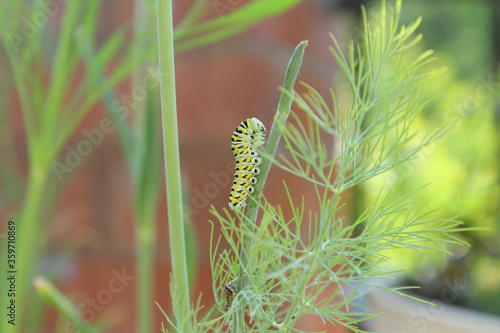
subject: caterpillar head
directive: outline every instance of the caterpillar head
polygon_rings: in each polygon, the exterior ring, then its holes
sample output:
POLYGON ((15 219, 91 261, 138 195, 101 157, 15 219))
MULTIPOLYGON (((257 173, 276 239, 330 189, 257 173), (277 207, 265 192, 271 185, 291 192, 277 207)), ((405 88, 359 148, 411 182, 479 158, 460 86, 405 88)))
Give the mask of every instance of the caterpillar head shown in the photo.
POLYGON ((250 121, 250 125, 253 130, 261 133, 265 133, 266 129, 262 122, 259 119, 255 118, 251 118, 250 121))

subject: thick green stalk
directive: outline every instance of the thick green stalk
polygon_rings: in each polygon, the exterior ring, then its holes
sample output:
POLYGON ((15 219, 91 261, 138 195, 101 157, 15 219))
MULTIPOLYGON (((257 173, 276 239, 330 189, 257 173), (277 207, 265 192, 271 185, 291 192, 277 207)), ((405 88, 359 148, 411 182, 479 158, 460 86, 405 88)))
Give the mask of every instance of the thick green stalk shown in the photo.
MULTIPOLYGON (((300 70, 306 46, 309 44, 306 40, 299 43, 291 57, 285 75, 283 87, 273 124, 268 139, 268 141, 263 154, 270 158, 264 158, 260 168, 260 173, 257 177, 257 182, 255 186, 255 191, 249 203, 244 222, 248 228, 253 229, 257 216, 259 205, 258 205, 272 162, 271 158, 275 155, 281 136, 281 126, 284 126, 290 113, 294 98, 294 94, 293 89, 300 70)), ((241 258, 238 282, 239 290, 243 289, 247 284, 246 268, 248 263, 247 255, 252 245, 250 239, 245 232, 242 241, 240 257, 241 258)), ((245 332, 244 313, 243 307, 238 313, 232 331, 235 332, 245 332)))
POLYGON ((41 208, 41 204, 47 180, 47 175, 46 168, 39 167, 36 160, 31 166, 22 213, 19 219, 15 220, 17 228, 16 247, 17 254, 16 261, 17 266, 16 297, 16 325, 14 326, 7 323, 7 320, 2 320, 2 332, 9 333, 14 333, 19 332, 29 309, 27 298, 30 293, 28 291, 32 288, 31 283, 33 276, 34 270, 40 243, 37 238, 40 234, 37 225, 39 221, 41 208))
MULTIPOLYGON (((22 212, 13 218, 16 223, 16 249, 17 253, 16 264, 17 276, 16 287, 16 326, 9 324, 10 318, 6 317, 0 323, 0 332, 15 333, 19 331, 26 315, 25 296, 30 285, 33 270, 34 258, 33 253, 38 253, 34 249, 38 233, 36 226, 40 211, 41 203, 41 198, 46 181, 46 172, 34 166, 39 164, 40 155, 37 148, 38 142, 34 118, 29 110, 32 110, 29 90, 25 81, 24 65, 16 54, 6 38, 2 36, 4 48, 12 66, 14 81, 20 99, 26 131, 30 169, 23 203, 22 212)), ((8 288, 5 282, 7 277, 7 263, 3 262, 0 266, 2 273, 0 287, 0 305, 2 309, 6 309, 8 305, 8 288)), ((5 237, 0 241, 2 258, 6 258, 7 248, 5 237)), ((1 18, 2 23, 6 22, 6 18, 1 18)), ((4 228, 2 232, 7 233, 4 228)))
POLYGON ((166 189, 167 199, 172 268, 172 289, 176 294, 171 295, 176 325, 184 332, 192 332, 191 325, 189 320, 190 310, 188 274, 184 233, 184 225, 179 151, 177 123, 174 56, 173 19, 171 0, 157 0, 158 55, 159 53, 161 107, 165 165, 166 189))

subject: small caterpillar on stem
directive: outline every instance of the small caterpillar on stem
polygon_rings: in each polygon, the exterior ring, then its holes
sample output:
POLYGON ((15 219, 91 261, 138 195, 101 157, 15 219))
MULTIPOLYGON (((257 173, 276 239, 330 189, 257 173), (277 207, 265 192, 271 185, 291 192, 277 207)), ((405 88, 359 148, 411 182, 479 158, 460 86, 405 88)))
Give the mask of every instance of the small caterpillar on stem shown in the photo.
POLYGON ((254 191, 253 185, 257 182, 255 177, 260 171, 259 166, 263 160, 258 155, 256 148, 260 146, 264 143, 265 132, 265 128, 261 121, 256 118, 250 118, 242 122, 235 130, 231 139, 231 148, 236 162, 234 179, 229 199, 229 207, 233 210, 241 211, 245 208, 248 195, 254 191))

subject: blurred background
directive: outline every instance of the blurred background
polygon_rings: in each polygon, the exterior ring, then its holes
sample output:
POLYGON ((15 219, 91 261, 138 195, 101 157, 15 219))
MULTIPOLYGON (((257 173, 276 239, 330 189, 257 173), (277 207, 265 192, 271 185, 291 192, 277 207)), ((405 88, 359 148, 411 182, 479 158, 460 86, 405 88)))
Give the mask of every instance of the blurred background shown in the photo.
MULTIPOLYGON (((86 319, 105 323, 105 332, 136 332, 136 257, 137 191, 134 164, 129 162, 119 127, 109 109, 138 131, 138 116, 128 116, 141 107, 157 107, 157 98, 144 97, 143 92, 157 87, 156 64, 145 56, 156 37, 156 27, 150 15, 154 15, 154 2, 140 4, 130 0, 99 1, 92 19, 95 25, 95 51, 106 46, 119 30, 124 41, 111 52, 93 53, 84 47, 67 63, 68 80, 62 83, 68 96, 61 98, 63 106, 74 94, 91 95, 78 86, 90 73, 98 83, 101 72, 93 73, 86 65, 90 61, 108 58, 102 72, 110 77, 120 69, 124 74, 113 82, 113 92, 120 102, 108 104, 100 93, 80 119, 64 118, 73 126, 50 165, 35 218, 37 247, 32 274, 46 276, 79 308, 86 319)), ((451 0, 445 1, 404 0, 401 21, 406 24, 422 16, 420 49, 434 49, 437 67, 447 67, 446 72, 432 85, 436 95, 415 126, 424 130, 432 130, 447 124, 449 132, 406 167, 384 175, 350 194, 347 217, 353 219, 372 198, 379 187, 400 183, 402 192, 431 183, 415 194, 415 198, 435 207, 437 217, 457 216, 468 226, 486 226, 489 230, 462 234, 472 247, 451 249, 454 257, 424 256, 399 250, 390 266, 409 269, 408 283, 419 284, 430 299, 439 299, 447 282, 460 278, 461 284, 453 303, 468 306, 500 316, 500 237, 498 201, 499 134, 497 65, 500 57, 500 2, 493 0, 451 0)), ((176 58, 177 95, 181 161, 186 200, 185 206, 192 228, 189 238, 194 276, 194 299, 202 291, 204 304, 213 302, 209 256, 211 225, 210 205, 226 207, 234 165, 230 147, 230 134, 243 119, 257 116, 269 129, 275 111, 286 66, 295 46, 302 40, 309 40, 299 79, 326 93, 339 82, 336 65, 328 48, 331 44, 330 32, 343 44, 360 33, 360 7, 363 3, 370 11, 380 6, 380 1, 304 0, 278 13, 241 25, 240 31, 216 38, 208 34, 200 36, 203 42, 182 34, 186 17, 199 1, 174 1, 174 18, 180 34, 176 58)), ((0 212, 2 231, 10 218, 22 223, 33 160, 38 146, 30 146, 29 130, 45 126, 42 117, 39 125, 29 124, 30 112, 40 114, 46 98, 44 87, 53 77, 57 40, 62 34, 77 39, 82 27, 63 32, 66 6, 62 1, 21 1, 22 7, 9 0, 0 4, 0 10, 9 18, 0 51, 0 157, 0 212), (31 70, 33 79, 25 97, 14 83, 31 70), (32 60, 22 71, 15 71, 12 54, 32 60), (18 53, 6 52, 7 47, 19 47, 18 53)), ((159 184, 158 195, 143 200, 157 202, 154 212, 154 300, 169 311, 169 250, 163 177, 159 155, 159 170, 151 177, 159 184)), ((35 316, 22 332, 66 332, 64 319, 34 297, 29 309, 35 316)), ((280 203, 286 200, 281 179, 287 179, 288 187, 300 189, 303 182, 273 168, 264 192, 271 202, 280 203)), ((221 21, 251 1, 210 0, 205 8, 207 20, 221 21)), ((153 307, 154 331, 159 331, 164 318, 157 307, 153 307)), ((346 332, 342 328, 323 326, 301 328, 310 331, 346 332)), ((58 140, 47 139, 47 149, 58 140)), ((55 123, 59 131, 66 123, 55 123)))

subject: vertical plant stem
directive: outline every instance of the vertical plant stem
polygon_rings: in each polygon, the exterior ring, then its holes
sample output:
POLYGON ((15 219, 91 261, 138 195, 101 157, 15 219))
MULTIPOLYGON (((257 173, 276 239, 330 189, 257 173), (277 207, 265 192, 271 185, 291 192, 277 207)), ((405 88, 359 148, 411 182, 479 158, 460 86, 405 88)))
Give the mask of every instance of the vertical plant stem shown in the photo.
MULTIPOLYGON (((30 171, 23 208, 23 212, 18 220, 16 220, 17 230, 16 246, 17 252, 17 266, 16 301, 16 325, 4 324, 7 323, 7 318, 2 319, 2 332, 9 333, 20 332, 24 319, 29 314, 27 298, 30 293, 31 285, 31 280, 34 274, 34 267, 38 257, 40 243, 37 238, 40 234, 37 225, 40 219, 41 203, 47 181, 47 175, 46 168, 41 167, 35 160, 31 166, 30 171)), ((6 294, 2 294, 3 299, 6 294)))
MULTIPOLYGON (((141 0, 135 0, 134 5, 134 34, 136 39, 140 39, 145 33, 149 27, 149 19, 150 15, 148 5, 145 1, 141 0)), ((136 106, 135 111, 133 116, 136 118, 139 123, 137 127, 138 129, 142 129, 143 127, 141 123, 145 119, 142 116, 144 112, 147 98, 135 100, 136 106)), ((134 70, 132 74, 132 81, 134 86, 139 86, 142 80, 146 74, 146 66, 145 62, 141 62, 134 70)), ((148 47, 145 45, 140 45, 143 47, 148 47)))
MULTIPOLYGON (((151 200, 149 205, 143 205, 145 193, 141 190, 136 190, 135 204, 136 226, 136 243, 137 249, 136 264, 138 280, 136 292, 137 302, 137 322, 136 332, 152 332, 153 312, 154 251, 155 245, 155 213, 156 205, 151 200)), ((140 144, 136 144, 133 150, 135 159, 129 155, 129 163, 132 171, 136 189, 146 187, 145 191, 153 190, 144 186, 144 177, 145 163, 149 162, 144 156, 146 136, 150 134, 145 131, 145 123, 148 116, 145 112, 151 112, 153 109, 146 109, 146 98, 137 101, 134 114, 138 129, 135 137, 142 142, 140 144)), ((134 1, 134 32, 135 36, 140 36, 145 32, 147 28, 149 12, 148 8, 148 4, 140 0, 134 1)), ((135 87, 140 85, 142 78, 146 75, 145 64, 141 62, 133 72, 132 77, 133 86, 135 87)))
MULTIPOLYGON (((291 57, 285 75, 284 82, 274 121, 268 138, 268 142, 265 148, 264 155, 270 157, 263 159, 255 187, 255 191, 252 198, 249 203, 245 218, 243 222, 247 228, 253 229, 256 221, 260 198, 272 163, 271 158, 275 155, 281 136, 281 127, 285 124, 290 113, 294 98, 294 94, 293 89, 299 73, 301 66, 306 46, 308 45, 308 41, 303 41, 299 43, 291 57)), ((241 251, 240 256, 241 260, 238 281, 238 285, 240 290, 247 286, 246 268, 248 261, 248 254, 252 246, 250 238, 245 235, 254 231, 250 230, 243 235, 241 251)), ((238 332, 245 332, 244 309, 242 307, 235 317, 234 323, 232 329, 233 333, 238 332)))
MULTIPOLYGON (((70 56, 72 52, 72 40, 74 32, 74 28, 78 21, 79 14, 81 14, 81 4, 76 1, 70 1, 65 11, 62 28, 60 33, 52 69, 51 78, 51 82, 47 90, 47 95, 42 118, 41 119, 42 131, 49 132, 55 125, 61 110, 61 106, 64 100, 64 96, 68 83, 68 78, 70 75, 70 71, 68 71, 70 56)), ((51 138, 47 134, 47 139, 51 138)))
POLYGON ((264 158, 260 167, 260 171, 255 188, 254 196, 255 200, 250 201, 246 216, 250 221, 255 221, 258 209, 258 203, 272 163, 271 157, 275 155, 281 136, 281 126, 285 125, 291 110, 294 99, 294 88, 301 66, 305 49, 308 45, 308 41, 303 41, 299 43, 291 57, 285 75, 282 91, 274 120, 265 149, 264 154, 271 158, 264 158))
POLYGON ((136 263, 138 279, 137 296, 137 332, 152 332, 153 308, 154 302, 153 298, 154 264, 154 247, 155 243, 154 230, 154 216, 143 216, 148 214, 141 216, 137 216, 137 223, 136 234, 137 240, 137 261, 136 263))
POLYGON ((179 152, 176 105, 174 57, 173 20, 171 0, 157 0, 158 54, 159 54, 161 107, 162 121, 163 143, 165 163, 166 190, 167 198, 169 229, 169 235, 171 251, 172 271, 172 289, 175 293, 172 297, 174 314, 177 327, 183 332, 192 332, 191 325, 189 320, 190 310, 188 276, 184 231, 184 226, 179 152))

